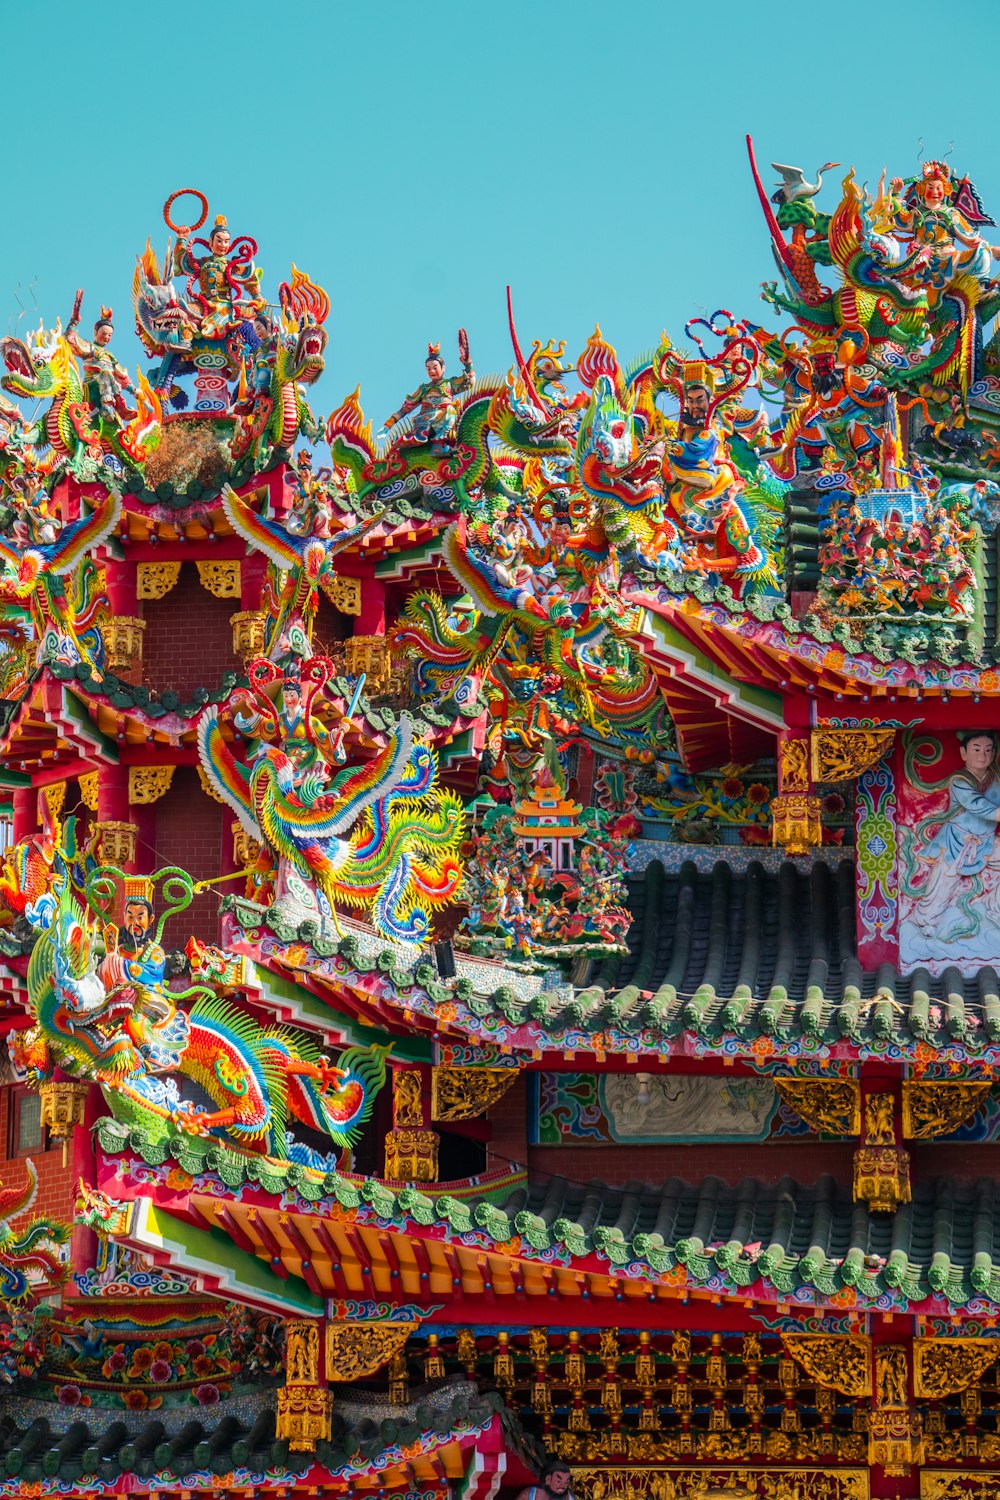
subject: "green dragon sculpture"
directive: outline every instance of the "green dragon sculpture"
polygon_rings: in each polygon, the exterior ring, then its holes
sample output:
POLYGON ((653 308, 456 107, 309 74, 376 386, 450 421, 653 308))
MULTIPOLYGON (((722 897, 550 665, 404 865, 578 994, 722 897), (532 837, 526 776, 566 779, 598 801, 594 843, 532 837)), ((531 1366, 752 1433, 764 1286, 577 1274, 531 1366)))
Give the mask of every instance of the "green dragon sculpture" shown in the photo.
POLYGON ((21 441, 42 450, 50 450, 56 461, 80 478, 90 478, 107 454, 125 465, 140 467, 160 442, 161 402, 143 375, 138 376, 136 415, 127 422, 113 424, 100 416, 88 399, 82 375, 64 336, 40 333, 31 346, 12 335, 0 339, 0 354, 7 371, 0 383, 9 394, 49 404, 39 418, 25 427, 21 441))

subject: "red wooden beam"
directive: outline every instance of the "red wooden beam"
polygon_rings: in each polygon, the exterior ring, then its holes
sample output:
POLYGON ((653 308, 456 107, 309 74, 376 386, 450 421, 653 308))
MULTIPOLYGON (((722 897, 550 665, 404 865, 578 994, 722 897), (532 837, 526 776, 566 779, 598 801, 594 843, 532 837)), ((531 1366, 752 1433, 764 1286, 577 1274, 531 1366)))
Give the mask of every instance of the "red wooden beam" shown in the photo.
POLYGON ((326 1289, 321 1282, 312 1264, 312 1254, 309 1244, 297 1223, 289 1216, 283 1223, 284 1231, 300 1256, 301 1275, 309 1288, 314 1294, 325 1297, 326 1289))
POLYGON ((289 1271, 284 1262, 284 1254, 282 1248, 261 1213, 254 1209, 250 1210, 249 1221, 258 1235, 270 1258, 269 1263, 274 1273, 282 1279, 288 1279, 289 1271))
POLYGON ((217 1204, 211 1216, 197 1200, 194 1205, 210 1223, 213 1216, 217 1224, 213 1227, 221 1228, 240 1250, 260 1257, 260 1249, 248 1234, 244 1228, 225 1205, 217 1204))
POLYGON ((330 1259, 330 1272, 334 1295, 342 1298, 351 1295, 342 1266, 342 1253, 332 1236, 326 1224, 318 1222, 313 1225, 313 1230, 319 1243, 326 1251, 330 1259))

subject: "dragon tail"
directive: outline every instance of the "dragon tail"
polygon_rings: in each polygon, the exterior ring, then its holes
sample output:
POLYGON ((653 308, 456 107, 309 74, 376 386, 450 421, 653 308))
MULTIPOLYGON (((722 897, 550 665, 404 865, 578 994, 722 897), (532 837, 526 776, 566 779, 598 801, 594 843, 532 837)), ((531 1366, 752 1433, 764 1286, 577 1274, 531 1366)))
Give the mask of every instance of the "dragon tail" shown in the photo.
POLYGON ((289 1081, 289 1107, 295 1118, 330 1137, 340 1148, 350 1148, 357 1139, 363 1126, 371 1117, 375 1098, 386 1080, 386 1059, 391 1047, 374 1044, 369 1047, 346 1048, 336 1063, 345 1075, 335 1090, 322 1087, 308 1076, 291 1075, 289 1081))

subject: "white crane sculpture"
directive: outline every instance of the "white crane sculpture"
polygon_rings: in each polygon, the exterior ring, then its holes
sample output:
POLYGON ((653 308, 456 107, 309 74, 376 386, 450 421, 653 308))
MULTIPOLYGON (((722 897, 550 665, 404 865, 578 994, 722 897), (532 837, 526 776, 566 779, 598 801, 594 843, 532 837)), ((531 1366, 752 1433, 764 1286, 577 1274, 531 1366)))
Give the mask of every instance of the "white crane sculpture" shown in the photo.
POLYGON ((839 162, 826 162, 817 171, 817 181, 813 184, 806 182, 802 168, 772 163, 772 169, 781 175, 782 180, 778 185, 778 190, 772 195, 771 202, 779 205, 788 204, 815 197, 821 190, 823 174, 839 166, 839 162))

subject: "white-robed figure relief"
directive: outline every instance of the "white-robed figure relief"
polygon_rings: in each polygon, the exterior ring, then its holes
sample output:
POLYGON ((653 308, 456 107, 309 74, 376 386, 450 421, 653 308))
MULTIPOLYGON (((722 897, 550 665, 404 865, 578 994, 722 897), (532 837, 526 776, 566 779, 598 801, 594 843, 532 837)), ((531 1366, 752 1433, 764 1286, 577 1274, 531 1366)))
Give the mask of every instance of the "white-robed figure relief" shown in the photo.
POLYGON ((997 766, 998 736, 992 731, 975 730, 958 733, 961 769, 938 781, 925 782, 918 768, 941 761, 943 746, 938 740, 925 739, 908 743, 904 762, 909 796, 931 795, 938 804, 941 791, 947 791, 947 804, 910 823, 903 836, 901 958, 903 962, 991 963, 1000 958, 1000 771, 997 766))

